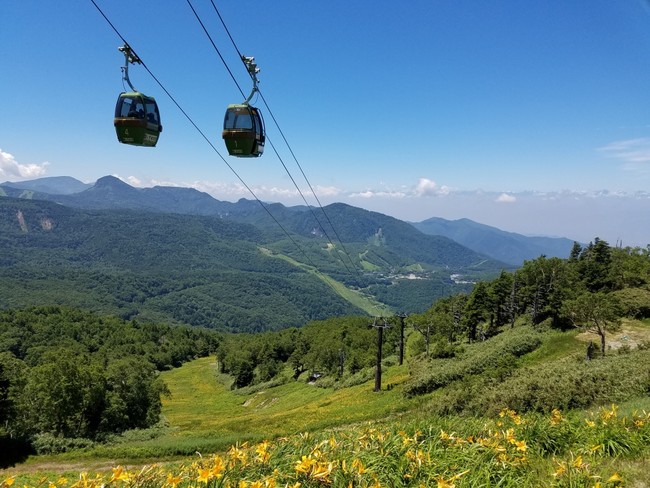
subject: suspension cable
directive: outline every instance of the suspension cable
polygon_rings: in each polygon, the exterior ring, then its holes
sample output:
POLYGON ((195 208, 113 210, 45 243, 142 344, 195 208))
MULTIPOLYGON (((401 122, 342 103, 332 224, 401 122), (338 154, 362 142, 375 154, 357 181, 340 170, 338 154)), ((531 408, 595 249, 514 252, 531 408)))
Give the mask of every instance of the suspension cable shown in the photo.
MULTIPOLYGON (((277 219, 257 196, 249 186, 216 148, 210 140, 187 113, 142 60, 138 57, 140 63, 149 74, 172 101, 189 122, 198 132, 220 158, 260 205, 282 230, 290 240, 301 252, 313 268, 318 270, 318 268, 304 250, 277 219)), ((94 0, 90 0, 99 12, 104 18, 117 35, 126 45, 130 45, 94 0)), ((131 51, 135 54, 135 52, 131 47, 131 51)))
MULTIPOLYGON (((360 276, 360 272, 352 259, 332 222, 326 212, 296 156, 283 132, 280 127, 263 94, 258 88, 257 90, 262 100, 276 127, 280 133, 294 160, 305 180, 319 207, 334 233, 345 255, 348 259, 357 276, 360 276)), ((331 245, 335 246, 326 229, 314 212, 311 206, 307 201, 303 193, 300 189, 269 137, 267 135, 267 139, 298 192, 331 245)), ((238 47, 216 5, 213 0, 210 0, 212 6, 239 57, 246 66, 245 59, 238 47)), ((203 28, 210 41, 217 51, 228 72, 232 74, 230 69, 218 50, 210 35, 205 28, 196 11, 192 8, 199 22, 203 28)), ((341 261, 348 273, 352 273, 350 269, 342 259, 341 261)), ((242 91, 236 81, 235 82, 241 93, 242 91)), ((247 69, 252 78, 254 75, 247 69)), ((191 0, 187 0, 188 4, 191 0)))

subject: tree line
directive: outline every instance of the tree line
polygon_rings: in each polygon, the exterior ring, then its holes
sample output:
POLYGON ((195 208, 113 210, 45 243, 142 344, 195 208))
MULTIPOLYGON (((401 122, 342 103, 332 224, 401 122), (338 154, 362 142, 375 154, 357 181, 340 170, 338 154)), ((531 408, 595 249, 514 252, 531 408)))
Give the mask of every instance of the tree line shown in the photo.
POLYGON ((213 353, 219 340, 217 333, 197 328, 168 326, 99 316, 89 312, 65 307, 50 306, 19 310, 0 311, 0 439, 15 439, 33 443, 45 435, 57 438, 81 438, 100 440, 111 434, 154 425, 159 421, 162 397, 168 390, 158 375, 159 371, 179 366, 187 360, 213 353))
MULTIPOLYGON (((568 259, 540 257, 525 264, 514 272, 503 271, 495 280, 477 282, 471 291, 438 299, 425 312, 410 314, 402 324, 399 317, 387 318, 388 328, 384 331, 382 353, 384 359, 397 355, 403 344, 401 326, 406 325, 408 338, 407 351, 412 356, 422 354, 427 357, 452 357, 461 344, 486 340, 523 321, 538 327, 541 323, 559 329, 578 327, 594 332, 600 341, 592 347, 590 354, 606 352, 606 332, 617 328, 622 317, 650 318, 650 248, 626 248, 612 247, 605 241, 597 238, 585 246, 575 243, 568 259)), ((373 368, 375 364, 377 333, 369 317, 346 317, 312 322, 303 327, 267 334, 228 336, 218 345, 217 356, 222 372, 232 375, 234 389, 270 381, 286 381, 306 373, 306 379, 315 374, 343 382, 364 369, 373 368)), ((323 383, 331 386, 331 380, 323 383)))
MULTIPOLYGON (((376 319, 366 316, 351 316, 312 321, 302 327, 255 334, 220 334, 206 329, 167 325, 98 315, 73 308, 52 306, 0 311, 0 438, 23 439, 31 443, 44 434, 56 437, 102 439, 113 433, 154 425, 159 419, 162 395, 167 391, 157 373, 196 357, 215 353, 221 372, 231 376, 234 389, 301 379, 325 386, 344 386, 371 380, 377 357, 378 330, 372 327, 376 319)), ((605 332, 616 327, 622 317, 650 318, 650 249, 610 247, 604 240, 597 239, 585 246, 576 243, 568 259, 538 257, 512 272, 503 271, 495 280, 477 283, 470 292, 436 300, 424 313, 385 318, 382 340, 382 360, 398 362, 404 345, 409 357, 446 358, 455 356, 463 345, 487 340, 522 322, 558 328, 582 327, 593 331, 602 339, 597 349, 606 353, 605 332)), ((536 346, 534 338, 502 346, 522 353, 536 346)), ((269 299, 260 295, 261 304, 269 299)))

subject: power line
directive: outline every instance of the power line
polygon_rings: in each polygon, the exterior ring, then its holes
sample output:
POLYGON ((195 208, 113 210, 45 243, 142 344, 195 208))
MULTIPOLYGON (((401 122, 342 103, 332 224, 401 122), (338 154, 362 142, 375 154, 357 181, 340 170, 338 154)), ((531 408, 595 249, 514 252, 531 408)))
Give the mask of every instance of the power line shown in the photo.
MULTIPOLYGON (((290 234, 257 196, 236 171, 216 148, 205 134, 158 79, 137 54, 140 63, 150 75, 167 95, 186 118, 238 179, 242 184, 282 230, 296 247, 300 250, 310 264, 317 270, 318 268, 304 250, 293 238, 290 234)), ((128 46, 129 44, 110 20, 94 0, 90 0, 124 44, 128 46)), ((131 47, 131 51, 135 54, 135 52, 131 47)))

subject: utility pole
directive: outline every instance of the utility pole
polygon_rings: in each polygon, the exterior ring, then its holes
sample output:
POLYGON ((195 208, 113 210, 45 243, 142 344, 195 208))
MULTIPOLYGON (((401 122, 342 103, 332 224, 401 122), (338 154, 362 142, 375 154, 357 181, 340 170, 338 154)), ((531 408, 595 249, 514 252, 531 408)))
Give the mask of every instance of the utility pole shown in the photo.
POLYGON ((405 327, 404 320, 408 315, 407 313, 403 312, 399 312, 397 315, 400 321, 400 333, 399 356, 399 366, 403 365, 404 355, 404 331, 405 327))
POLYGON ((374 392, 378 392, 381 391, 381 364, 382 356, 383 334, 383 330, 389 327, 384 317, 378 317, 384 324, 379 324, 376 317, 371 327, 376 328, 378 332, 377 349, 376 369, 375 378, 375 383, 374 392))

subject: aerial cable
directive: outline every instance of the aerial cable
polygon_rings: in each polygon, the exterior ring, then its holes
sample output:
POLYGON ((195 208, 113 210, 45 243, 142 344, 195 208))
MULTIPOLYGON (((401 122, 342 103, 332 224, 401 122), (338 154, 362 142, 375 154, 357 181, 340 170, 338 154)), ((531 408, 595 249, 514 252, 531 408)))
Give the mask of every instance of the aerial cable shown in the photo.
MULTIPOLYGON (((213 1, 211 0, 212 4, 228 35, 253 82, 253 88, 250 94, 243 103, 246 104, 251 100, 255 93, 259 93, 257 74, 260 70, 254 62, 254 58, 242 55, 234 41, 221 16, 213 1)), ((227 70, 242 96, 245 97, 244 92, 234 76, 231 70, 199 15, 190 0, 186 0, 195 17, 227 70)), ((313 211, 312 207, 307 201, 292 175, 269 137, 266 138, 273 149, 280 162, 302 198, 307 207, 310 211, 330 243, 334 245, 325 228, 313 211)), ((342 242, 339 237, 343 250, 354 267, 353 263, 344 247, 342 242)), ((341 262, 350 274, 351 271, 342 259, 341 262)), ((275 117, 271 114, 276 126, 278 125, 275 117)), ((262 98, 268 110, 268 106, 263 96, 262 98)), ((288 144, 283 134, 282 135, 288 146, 288 144)), ((305 176, 303 171, 303 176, 305 176)), ((330 221, 330 226, 332 226, 330 221)))
MULTIPOLYGON (((312 215, 332 246, 335 246, 328 234, 324 227, 314 212, 311 205, 307 201, 301 191, 298 189, 298 191, 310 211, 312 215)), ((293 175, 289 172, 283 160, 279 154, 275 146, 267 136, 268 141, 276 155, 285 169, 291 180, 296 188, 298 188, 297 184, 294 179, 293 175)), ((350 275, 352 272, 345 262, 337 255, 336 255, 345 268, 350 275)))
MULTIPOLYGON (((350 256, 344 244, 337 231, 320 201, 310 182, 302 168, 290 145, 273 114, 263 95, 260 90, 259 94, 267 110, 274 122, 293 158, 296 164, 300 170, 322 212, 333 231, 345 254, 358 276, 360 273, 350 256)), ((325 229, 320 222, 318 218, 314 215, 316 220, 323 230, 324 234, 329 237, 325 229)))
POLYGON ((204 32, 208 38, 214 49, 217 53, 229 74, 243 97, 245 97, 245 95, 237 80, 228 65, 209 33, 207 29, 202 21, 200 17, 194 8, 190 0, 186 0, 188 4, 202 28, 204 32))
POLYGON ((94 0, 90 0, 121 40, 123 41, 125 46, 129 46, 130 53, 137 58, 139 62, 160 87, 167 95, 190 123, 210 146, 213 150, 222 160, 236 177, 281 229, 306 258, 309 263, 317 270, 318 269, 311 259, 297 242, 293 238, 277 219, 257 196, 236 171, 216 148, 205 134, 197 125, 193 120, 141 59, 130 46, 126 40, 117 29, 94 0))
MULTIPOLYGON (((248 97, 244 102, 245 105, 249 102, 255 93, 261 94, 258 87, 257 74, 260 70, 254 62, 254 58, 242 55, 237 46, 217 8, 213 1, 211 0, 214 9, 222 23, 235 49, 251 78, 253 82, 253 89, 248 97)), ((335 246, 325 227, 320 221, 314 212, 312 206, 307 201, 303 193, 269 137, 265 137, 269 142, 280 162, 312 215, 332 246, 335 246)), ((187 2, 200 25, 243 97, 244 93, 223 56, 219 50, 196 10, 192 5, 191 1, 187 0, 187 2)), ((339 238, 343 250, 357 273, 359 274, 342 242, 339 238)), ((352 272, 342 259, 341 261, 348 273, 352 272)), ((271 114, 275 124, 279 127, 276 118, 271 114)), ((265 106, 270 110, 263 96, 262 96, 265 106)), ((307 181, 312 192, 314 192, 308 180, 307 181)), ((282 133, 283 138, 288 145, 286 138, 282 133)), ((330 226, 336 231, 330 220, 330 226)), ((303 170, 302 175, 307 179, 303 170)), ((297 161, 294 154, 294 160, 297 161)))
MULTIPOLYGON (((214 10, 240 59, 241 59, 254 82, 254 86, 251 98, 254 92, 258 92, 267 110, 274 122, 290 152, 295 162, 308 185, 321 210, 339 242, 344 253, 347 257, 356 273, 361 275, 355 264, 352 260, 336 229, 325 211, 310 182, 289 143, 278 123, 261 91, 257 87, 256 71, 251 72, 250 66, 251 58, 244 56, 239 49, 216 5, 215 6, 214 0, 210 0, 214 10)), ((312 206, 308 202, 267 134, 267 139, 288 175, 318 224, 330 243, 334 245, 325 228, 313 211, 312 206)), ((192 10, 203 29, 234 81, 243 96, 243 92, 234 78, 230 69, 213 41, 204 24, 200 19, 193 6, 192 10)), ((351 272, 347 265, 342 261, 348 272, 351 272)), ((191 6, 190 0, 187 1, 191 6)))

